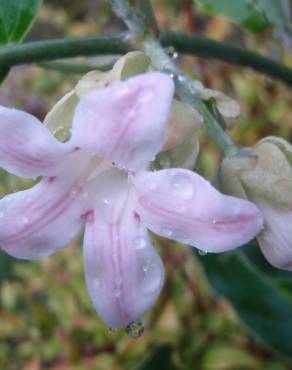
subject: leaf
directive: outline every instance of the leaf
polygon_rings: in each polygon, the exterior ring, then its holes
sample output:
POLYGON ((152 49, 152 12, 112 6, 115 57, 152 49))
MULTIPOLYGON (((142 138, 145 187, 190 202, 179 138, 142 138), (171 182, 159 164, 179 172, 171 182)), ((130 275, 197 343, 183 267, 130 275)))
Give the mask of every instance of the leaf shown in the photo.
POLYGON ((276 36, 280 38, 286 45, 291 47, 292 43, 292 33, 291 16, 290 5, 289 0, 255 0, 255 6, 265 15, 269 22, 274 28, 276 36))
POLYGON ((0 69, 0 84, 4 81, 7 76, 9 72, 9 68, 3 68, 5 69, 0 69))
POLYGON ((36 16, 39 9, 41 5, 42 0, 0 0, 0 46, 10 43, 15 43, 20 42, 24 38, 36 16))
POLYGON ((261 10, 254 6, 250 0, 238 0, 234 1, 226 0, 197 0, 198 4, 200 5, 203 10, 212 15, 220 14, 230 18, 234 23, 238 24, 244 28, 254 32, 258 32, 262 31, 266 28, 268 24, 266 19, 261 10))
POLYGON ((15 258, 11 257, 5 253, 1 252, 0 253, 0 283, 4 280, 13 278, 14 277, 14 273, 13 269, 14 265, 17 260, 15 258))
MULTIPOLYGON (((207 255, 199 257, 211 285, 217 293, 227 298, 232 304, 238 315, 248 328, 253 335, 267 344, 272 349, 287 355, 292 355, 292 297, 283 288, 279 282, 275 282, 273 275, 268 272, 263 273, 263 269, 258 268, 255 260, 251 263, 248 257, 243 252, 233 253, 235 252, 218 255, 207 255)), ((289 285, 289 280, 285 280, 292 292, 291 277, 289 285)))
POLYGON ((138 370, 176 370, 176 368, 173 364, 171 358, 171 357, 173 350, 171 346, 169 345, 162 345, 154 350, 142 363, 135 369, 138 370))

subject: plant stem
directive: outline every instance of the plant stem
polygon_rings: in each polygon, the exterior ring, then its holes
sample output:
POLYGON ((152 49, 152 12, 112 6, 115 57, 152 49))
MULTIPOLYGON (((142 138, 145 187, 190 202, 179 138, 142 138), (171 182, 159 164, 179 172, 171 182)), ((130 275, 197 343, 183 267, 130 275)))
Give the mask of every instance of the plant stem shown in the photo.
POLYGON ((144 49, 151 59, 153 64, 156 68, 169 74, 174 80, 176 84, 176 92, 183 102, 195 109, 202 115, 204 122, 204 128, 211 139, 219 148, 223 152, 225 156, 229 156, 233 155, 238 151, 235 145, 208 109, 202 100, 197 97, 198 91, 203 88, 202 84, 198 81, 194 81, 182 74, 160 45, 159 42, 153 39, 148 39, 144 41, 144 49))
POLYGON ((128 38, 125 34, 119 36, 98 36, 78 38, 72 38, 56 40, 43 41, 39 41, 7 46, 0 49, 0 70, 8 69, 15 65, 30 63, 39 63, 39 62, 71 57, 82 56, 112 54, 126 54, 130 49, 128 38))
POLYGON ((151 0, 138 0, 138 4, 140 12, 140 17, 143 17, 145 22, 145 26, 146 30, 151 30, 154 34, 158 38, 160 33, 159 29, 155 16, 154 12, 152 7, 151 0))
POLYGON ((110 1, 112 8, 118 17, 120 17, 124 22, 128 28, 130 32, 139 37, 143 37, 145 30, 144 22, 136 15, 128 1, 114 0, 110 0, 110 1))
MULTIPOLYGON (((176 92, 183 102, 195 109, 203 116, 203 125, 208 135, 215 143, 224 154, 226 156, 234 155, 237 151, 236 146, 222 128, 203 102, 197 97, 199 90, 203 89, 203 85, 198 81, 193 81, 182 73, 177 67, 170 57, 166 53, 159 41, 154 35, 152 28, 153 20, 153 17, 156 24, 154 13, 151 6, 150 0, 143 0, 143 6, 149 10, 145 15, 146 17, 150 15, 151 19, 146 22, 136 15, 133 9, 129 7, 129 0, 116 0, 114 1, 118 6, 120 11, 116 14, 123 19, 123 12, 121 11, 124 7, 128 17, 128 11, 132 12, 131 19, 134 19, 143 24, 144 30, 143 35, 139 34, 136 34, 145 52, 150 58, 153 65, 157 69, 169 74, 173 78, 176 83, 176 92)), ((115 5, 112 10, 116 11, 115 5)), ((125 23, 127 24, 127 19, 124 19, 125 23)))
MULTIPOLYGON (((17 45, 11 45, 0 48, 0 73, 8 70, 15 65, 35 63, 63 58, 107 54, 123 54, 130 51, 131 47, 126 35, 119 36, 96 36, 76 38, 71 38, 55 40, 29 42, 17 45)), ((249 67, 256 71, 281 81, 292 88, 292 69, 278 62, 257 53, 231 45, 206 38, 201 38, 184 34, 179 34, 172 32, 165 33, 161 33, 159 38, 163 47, 168 47, 172 46, 179 52, 222 61, 240 66, 249 67)))
POLYGON ((276 79, 280 80, 289 86, 292 86, 292 69, 273 59, 266 57, 260 54, 235 45, 233 45, 206 38, 194 36, 192 34, 171 32, 165 32, 160 35, 160 40, 163 45, 172 45, 177 52, 194 55, 210 59, 214 59, 244 67, 249 67, 256 71, 276 79))

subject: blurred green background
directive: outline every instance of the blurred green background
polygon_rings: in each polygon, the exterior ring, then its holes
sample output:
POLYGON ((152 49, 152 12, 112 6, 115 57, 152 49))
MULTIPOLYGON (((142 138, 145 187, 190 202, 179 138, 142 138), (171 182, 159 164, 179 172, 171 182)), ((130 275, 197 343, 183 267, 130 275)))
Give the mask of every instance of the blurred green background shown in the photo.
MULTIPOLYGON (((27 262, 16 260, 0 252, 0 370, 31 370, 48 369, 52 370, 103 369, 120 370, 124 369, 155 370, 181 369, 208 370, 292 370, 292 355, 268 345, 240 321, 238 312, 224 297, 214 294, 200 262, 207 267, 207 272, 214 271, 208 256, 201 256, 187 247, 165 240, 155 240, 166 269, 166 278, 163 290, 155 306, 143 319, 145 330, 143 335, 136 339, 127 336, 124 330, 110 331, 96 315, 88 297, 83 275, 81 240, 76 240, 63 251, 41 261, 27 262)), ((231 136, 239 146, 253 146, 262 136, 279 135, 292 142, 292 119, 291 92, 285 85, 246 69, 200 58, 178 55, 176 61, 184 71, 194 77, 202 80, 207 87, 222 91, 240 102, 241 114, 231 136)), ((277 34, 266 16, 250 13, 248 8, 231 10, 230 2, 223 1, 155 0, 153 3, 160 27, 164 30, 185 31, 237 44, 255 50, 292 66, 291 51, 285 30, 277 34), (223 8, 218 9, 219 2, 223 8)), ((112 13, 107 1, 79 0, 45 0, 36 21, 25 40, 32 40, 98 34, 113 34, 124 30, 123 24, 112 13)), ((12 69, 0 89, 0 104, 25 110, 43 119, 46 113, 60 97, 73 87, 81 75, 49 70, 38 66, 20 66, 12 69)), ((210 179, 217 174, 220 155, 204 134, 200 133, 201 151, 197 166, 199 172, 210 179)), ((18 179, 1 171, 0 196, 30 186, 30 182, 18 179)), ((287 297, 292 297, 291 276, 285 275, 287 297)), ((238 282, 245 288, 246 281, 244 273, 238 282)), ((271 276, 276 273, 271 269, 265 273, 271 276)), ((214 278, 214 272, 210 279, 215 289, 214 278)), ((251 301, 253 287, 249 287, 251 301)), ((232 1, 240 6, 241 0, 232 1)), ((238 288, 239 297, 242 291, 238 288)))

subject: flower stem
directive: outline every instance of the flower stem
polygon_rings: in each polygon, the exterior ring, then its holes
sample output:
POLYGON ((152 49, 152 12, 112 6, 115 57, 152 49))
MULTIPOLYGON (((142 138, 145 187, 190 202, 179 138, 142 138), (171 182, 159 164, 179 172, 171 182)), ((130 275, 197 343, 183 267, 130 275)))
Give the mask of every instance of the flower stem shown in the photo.
POLYGON ((198 92, 202 87, 202 84, 198 81, 194 81, 192 80, 181 72, 169 57, 161 46, 158 41, 149 38, 144 41, 144 49, 151 59, 154 66, 158 69, 170 75, 174 80, 176 84, 176 91, 178 95, 184 103, 197 110, 202 115, 204 122, 204 128, 210 138, 219 148, 225 156, 229 156, 233 155, 238 151, 235 145, 208 109, 204 102, 196 96, 198 92))
POLYGON ((128 0, 112 0, 113 8, 117 15, 121 17, 133 33, 135 27, 139 31, 134 35, 138 38, 145 52, 150 58, 154 67, 157 69, 169 74, 174 80, 176 84, 176 92, 182 101, 198 111, 203 116, 203 125, 208 135, 211 139, 219 148, 226 157, 234 154, 238 151, 235 145, 208 109, 202 100, 197 97, 199 91, 204 86, 198 81, 193 81, 182 73, 165 51, 156 37, 153 30, 153 24, 156 24, 155 16, 151 5, 150 0, 140 0, 140 5, 143 9, 147 10, 144 15, 143 19, 135 13, 134 9, 129 4, 128 0), (137 26, 137 22, 141 24, 141 29, 143 26, 143 33, 140 32, 137 26), (134 20, 134 23, 129 24, 129 20, 134 20))

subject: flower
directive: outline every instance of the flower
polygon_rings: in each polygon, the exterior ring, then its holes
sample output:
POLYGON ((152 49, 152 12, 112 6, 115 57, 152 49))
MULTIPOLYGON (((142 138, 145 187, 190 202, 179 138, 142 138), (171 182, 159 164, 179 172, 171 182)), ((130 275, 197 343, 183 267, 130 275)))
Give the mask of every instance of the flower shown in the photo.
POLYGON ((292 147, 288 142, 283 139, 275 137, 266 137, 258 142, 254 148, 241 151, 238 155, 230 158, 226 158, 222 163, 220 176, 222 188, 226 193, 243 198, 249 199, 256 204, 261 211, 264 217, 264 227, 261 233, 257 237, 258 242, 263 254, 270 263, 276 267, 287 270, 292 270, 292 161, 292 147))
POLYGON ((237 247, 255 236, 262 228, 262 217, 255 205, 248 201, 222 195, 200 176, 188 170, 180 169, 167 169, 148 173, 147 166, 163 145, 167 122, 174 90, 173 81, 165 74, 154 72, 140 75, 92 92, 81 98, 74 113, 70 140, 63 144, 57 141, 39 121, 27 113, 2 107, 0 111, 0 166, 19 176, 28 177, 43 176, 42 180, 31 189, 8 195, 0 201, 0 247, 11 255, 20 258, 32 259, 46 256, 62 248, 79 233, 85 224, 84 245, 84 261, 87 286, 95 308, 103 320, 112 328, 124 326, 138 319, 154 304, 163 284, 163 265, 149 238, 147 228, 159 235, 192 245, 210 252, 219 252, 237 247))

